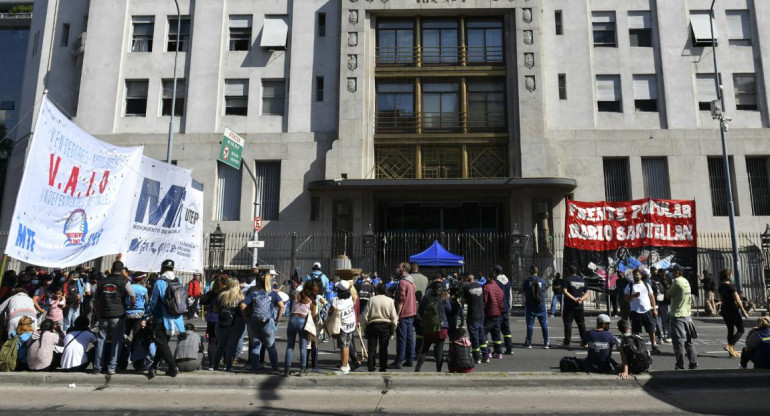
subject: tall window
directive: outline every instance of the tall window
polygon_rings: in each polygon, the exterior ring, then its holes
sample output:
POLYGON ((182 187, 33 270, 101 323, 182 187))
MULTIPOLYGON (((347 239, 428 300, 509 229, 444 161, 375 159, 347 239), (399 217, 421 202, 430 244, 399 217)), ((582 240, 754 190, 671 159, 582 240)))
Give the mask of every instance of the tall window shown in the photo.
POLYGON ((424 20, 422 26, 422 41, 423 63, 428 64, 455 64, 458 62, 459 42, 458 33, 458 21, 454 20, 424 20))
POLYGON ((469 20, 467 23, 467 55, 466 60, 470 63, 503 63, 503 21, 497 20, 483 19, 485 20, 469 20))
POLYGON ((414 132, 416 128, 416 122, 414 106, 415 100, 414 87, 414 83, 400 83, 378 82, 376 86, 377 95, 376 104, 376 109, 375 128, 378 133, 402 133, 414 132))
POLYGON ((734 74, 734 83, 736 107, 739 110, 758 111, 757 96, 756 79, 754 74, 734 74))
POLYGON ((758 157, 753 156, 746 158, 747 171, 749 180, 753 216, 766 216, 770 215, 770 178, 768 175, 768 157, 764 156, 758 157))
POLYGON ((500 131, 504 130, 506 124, 505 109, 505 82, 501 79, 488 80, 471 82, 467 83, 468 109, 468 129, 471 131, 500 131))
POLYGON ((630 46, 635 47, 652 47, 652 32, 651 13, 648 11, 628 11, 628 18, 629 32, 630 42, 630 46))
POLYGON ((566 74, 562 73, 558 74, 558 87, 559 99, 562 100, 566 100, 567 98, 567 87, 566 74))
POLYGON ((284 115, 285 109, 285 84, 284 80, 262 80, 262 115, 284 115))
POLYGON ((148 80, 126 80, 125 116, 139 116, 146 117, 148 88, 148 80))
POLYGON ((617 47, 616 32, 616 20, 614 11, 610 11, 608 12, 592 12, 592 19, 593 39, 595 47, 617 47))
POLYGON ((670 192, 669 173, 666 157, 642 157, 642 169, 644 189, 644 197, 660 199, 670 199, 671 195, 670 192))
POLYGON ((597 101, 598 112, 622 112, 622 98, 620 82, 620 75, 596 75, 597 101))
POLYGON ((696 74, 696 85, 699 109, 701 111, 710 111, 711 102, 717 99, 716 86, 714 80, 714 73, 708 73, 706 74, 696 74))
POLYGON ((250 50, 252 33, 252 15, 231 15, 229 19, 229 51, 246 51, 250 50))
POLYGON ((320 37, 325 37, 326 35, 326 13, 322 12, 319 12, 317 16, 317 36, 320 37))
POLYGON ((633 75, 633 80, 635 107, 635 110, 639 112, 658 112, 657 80, 656 75, 633 75))
POLYGON ((316 79, 315 100, 319 102, 325 101, 324 100, 324 77, 322 76, 317 76, 316 79))
POLYGON ((154 20, 154 16, 132 16, 132 39, 131 52, 151 52, 153 44, 154 20))
POLYGON ((68 23, 63 23, 62 26, 61 37, 60 42, 60 46, 65 47, 67 47, 69 42, 70 32, 70 24, 68 23))
POLYGON ((612 202, 626 201, 631 199, 629 167, 628 158, 604 158, 603 161, 605 190, 605 201, 612 202))
POLYGON ((396 20, 390 21, 387 20, 378 22, 377 31, 377 60, 378 64, 410 64, 414 62, 414 22, 406 20, 396 20))
POLYGON ((245 79, 229 79, 225 81, 225 115, 247 116, 248 111, 249 81, 245 79))
POLYGON ((422 90, 423 129, 427 131, 457 131, 460 125, 459 102, 459 84, 455 83, 423 83, 422 90))
POLYGON ((562 10, 557 10, 554 12, 555 24, 555 34, 558 35, 563 35, 563 27, 562 14, 562 10))
POLYGON ((256 167, 255 174, 257 181, 257 199, 260 204, 260 216, 265 220, 279 220, 280 187, 280 176, 281 161, 256 161, 256 167))
MULTIPOLYGON (((729 216, 729 206, 728 183, 724 166, 723 157, 718 157, 708 157, 708 164, 709 180, 711 195, 713 216, 729 216)), ((731 155, 729 159, 731 179, 735 178, 734 171, 734 166, 731 155)), ((735 186, 732 186, 733 192, 733 199, 737 202, 737 196, 735 192, 735 186)), ((738 215, 738 207, 736 202, 735 207, 735 214, 738 215)))
POLYGON ((241 169, 235 169, 221 162, 217 161, 217 176, 216 203, 214 220, 219 221, 240 221, 241 186, 242 182, 242 173, 241 169))
POLYGON ((726 11, 726 15, 728 27, 728 41, 730 45, 737 46, 751 46, 751 28, 749 14, 749 10, 732 10, 726 11))
MULTIPOLYGON (((162 115, 167 116, 171 115, 171 111, 173 96, 173 79, 164 79, 162 82, 162 115)), ((174 107, 174 116, 182 116, 184 112, 186 92, 186 83, 184 79, 177 79, 176 103, 174 107)))
POLYGON ((167 51, 172 52, 176 51, 177 46, 176 43, 178 26, 180 26, 179 37, 179 51, 184 52, 188 51, 190 35, 190 23, 191 21, 189 16, 183 16, 181 19, 181 26, 179 25, 176 17, 168 17, 168 23, 169 27, 168 32, 167 51))

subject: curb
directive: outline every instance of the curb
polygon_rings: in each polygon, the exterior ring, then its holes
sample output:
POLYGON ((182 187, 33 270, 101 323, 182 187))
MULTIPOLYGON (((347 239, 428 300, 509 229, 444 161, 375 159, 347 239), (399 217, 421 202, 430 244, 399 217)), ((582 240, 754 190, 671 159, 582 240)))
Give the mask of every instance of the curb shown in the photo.
POLYGON ((143 374, 129 373, 109 377, 78 373, 22 373, 0 374, 0 383, 6 386, 17 385, 47 385, 64 387, 74 384, 78 387, 126 387, 149 388, 157 387, 172 388, 251 388, 263 390, 304 390, 328 387, 332 385, 336 388, 398 390, 432 389, 438 387, 449 389, 491 389, 514 388, 592 390, 597 388, 612 389, 686 389, 715 388, 716 386, 770 388, 770 371, 752 370, 705 370, 684 372, 658 372, 632 377, 625 381, 610 375, 592 375, 581 373, 479 373, 470 375, 442 373, 405 374, 387 373, 373 375, 366 373, 352 373, 346 376, 337 376, 332 373, 302 377, 287 377, 270 375, 230 374, 203 372, 180 374, 176 379, 160 375, 152 380, 147 380, 143 374))

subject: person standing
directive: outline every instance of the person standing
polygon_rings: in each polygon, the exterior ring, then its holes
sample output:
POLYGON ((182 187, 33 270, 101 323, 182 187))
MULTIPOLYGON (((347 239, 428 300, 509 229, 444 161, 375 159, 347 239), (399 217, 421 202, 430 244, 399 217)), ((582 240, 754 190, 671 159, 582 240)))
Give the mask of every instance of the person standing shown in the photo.
POLYGON ((716 299, 716 292, 718 288, 718 285, 712 274, 707 270, 703 270, 703 274, 700 280, 702 281, 702 287, 704 291, 704 310, 708 316, 717 316, 717 311, 715 297, 716 299))
POLYGON ((659 355, 660 351, 656 343, 655 328, 655 324, 658 314, 656 307, 656 302, 653 290, 648 283, 644 281, 640 270, 633 270, 634 284, 628 286, 625 290, 625 298, 630 304, 630 317, 633 333, 639 335, 643 329, 648 333, 651 343, 651 352, 659 355))
POLYGON ((66 307, 64 311, 64 317, 62 329, 65 333, 74 323, 80 313, 80 306, 83 299, 84 292, 82 283, 79 278, 80 276, 76 270, 69 273, 69 274, 64 286, 64 295, 66 303, 66 307))
POLYGON ((511 282, 503 272, 502 266, 498 265, 495 265, 491 275, 493 279, 499 286, 503 293, 503 313, 501 317, 501 330, 505 346, 505 355, 513 355, 513 349, 512 332, 510 328, 510 313, 512 294, 512 286, 511 282))
POLYGON ((295 298, 291 304, 291 313, 287 327, 287 345, 285 355, 284 377, 289 377, 296 340, 299 336, 300 362, 300 376, 304 376, 308 374, 307 366, 308 334, 304 329, 308 320, 313 320, 318 315, 316 300, 319 294, 319 285, 315 280, 305 281, 302 286, 298 287, 295 298))
POLYGON ((400 279, 396 293, 397 310, 399 319, 397 333, 397 338, 396 361, 391 364, 391 368, 399 370, 402 366, 407 367, 412 367, 415 355, 414 320, 417 313, 416 288, 412 279, 409 273, 410 267, 409 263, 404 262, 399 265, 398 271, 400 279))
POLYGON ((381 283, 375 287, 376 295, 371 298, 361 320, 361 325, 363 330, 366 335, 368 347, 368 372, 375 372, 375 359, 379 359, 379 368, 380 372, 387 372, 388 346, 390 337, 395 331, 398 324, 398 316, 393 299, 386 295, 387 289, 385 283, 381 283), (377 352, 379 347, 379 355, 377 352))
MULTIPOLYGON (((136 300, 133 306, 127 305, 125 325, 125 335, 135 337, 137 333, 141 330, 144 318, 146 305, 149 298, 148 290, 143 283, 144 278, 146 278, 146 274, 138 273, 131 278, 132 282, 131 287, 136 296, 136 300)), ((132 339, 132 347, 133 345, 133 338, 132 339)))
POLYGON ((670 327, 676 360, 675 369, 683 370, 684 366, 685 350, 689 365, 689 369, 698 369, 697 352, 692 341, 697 335, 694 329, 693 322, 691 316, 691 287, 688 280, 683 276, 681 265, 675 264, 671 269, 674 279, 670 282, 668 290, 666 292, 666 298, 670 300, 670 327))
MULTIPOLYGON (((410 275, 415 287, 415 296, 417 304, 419 304, 427 289, 430 282, 427 277, 419 272, 419 265, 416 263, 410 263, 410 275)), ((423 325, 421 315, 417 314, 415 317, 414 325, 415 331, 415 352, 421 351, 423 338, 423 325)))
POLYGON ((252 371, 257 372, 260 368, 260 358, 261 350, 267 350, 274 374, 279 374, 278 356, 275 342, 276 328, 283 314, 284 304, 277 292, 272 290, 272 279, 263 274, 258 276, 255 288, 244 299, 240 306, 241 312, 247 323, 251 349, 250 356, 252 371), (246 315, 249 307, 251 308, 251 316, 246 315))
POLYGON ((671 279, 667 278, 667 271, 663 269, 658 269, 656 276, 653 276, 653 284, 657 286, 656 300, 658 315, 656 323, 657 328, 656 332, 656 336, 660 343, 668 342, 671 340, 670 331, 670 299, 665 296, 665 295, 669 288, 671 279))
POLYGON ((547 315, 546 302, 547 281, 538 275, 539 269, 535 266, 531 266, 530 269, 531 276, 523 282, 522 290, 525 296, 525 307, 526 333, 525 348, 531 348, 532 339, 534 327, 534 321, 537 317, 542 332, 544 343, 544 348, 550 349, 549 330, 547 315))
POLYGON ((552 291, 553 293, 550 306, 550 317, 555 317, 557 304, 558 303, 561 312, 563 308, 562 297, 562 280, 561 273, 556 272, 554 276, 552 283, 552 291))
POLYGON ((104 345, 109 338, 111 341, 111 352, 107 370, 110 375, 115 374, 120 348, 123 343, 125 307, 127 303, 133 306, 136 301, 136 296, 128 280, 127 272, 122 261, 116 260, 112 265, 110 275, 99 281, 95 290, 94 314, 98 323, 98 333, 93 370, 94 375, 102 372, 102 362, 104 345))
MULTIPOLYGON (((502 352, 502 340, 501 323, 503 311, 503 302, 504 294, 496 282, 490 278, 482 287, 484 306, 484 335, 486 339, 486 333, 490 333, 495 357, 499 359, 503 359, 502 352)), ((481 350, 482 362, 488 362, 492 355, 492 349, 486 341, 481 343, 481 350)))
POLYGON ((572 264, 569 268, 570 277, 564 278, 562 292, 564 296, 563 311, 564 335, 563 346, 569 346, 571 342, 573 319, 576 323, 581 341, 581 346, 586 334, 583 303, 589 296, 584 279, 578 273, 578 268, 572 264))
POLYGON ((240 310, 240 306, 244 298, 238 279, 231 278, 226 281, 226 290, 222 291, 217 297, 215 308, 218 313, 218 320, 215 329, 217 341, 217 347, 209 369, 215 371, 219 369, 220 359, 224 356, 225 362, 225 372, 232 371, 232 366, 236 356, 240 340, 245 330, 246 322, 240 310))
POLYGON ((443 346, 448 336, 448 327, 447 316, 451 310, 451 306, 449 300, 449 295, 442 284, 443 276, 437 272, 419 304, 418 314, 421 316, 424 326, 424 339, 415 366, 415 372, 419 372, 425 360, 426 355, 432 345, 434 350, 433 353, 436 363, 436 371, 440 373, 443 366, 443 346))
POLYGON ((201 273, 194 273, 192 280, 188 284, 188 306, 187 319, 194 319, 198 318, 198 310, 199 300, 202 295, 201 282, 201 273))
POLYGON ((182 290, 183 288, 174 274, 174 268, 175 264, 173 260, 169 259, 163 261, 160 275, 154 283, 147 308, 148 314, 152 317, 153 333, 156 350, 153 362, 147 374, 148 380, 156 377, 156 371, 161 361, 165 361, 168 367, 166 375, 174 377, 178 374, 178 370, 175 358, 169 346, 170 339, 173 334, 185 332, 183 314, 173 314, 166 304, 166 295, 171 285, 182 290))
POLYGON ((484 328, 484 321, 485 315, 484 306, 483 289, 481 285, 475 281, 475 276, 469 273, 466 277, 466 283, 463 289, 463 294, 465 303, 468 309, 466 319, 466 325, 471 343, 474 361, 481 364, 481 345, 486 343, 486 336, 484 328))
POLYGON ((740 357, 740 353, 733 349, 742 336, 744 331, 743 317, 749 319, 749 314, 745 309, 737 291, 735 289, 733 283, 733 272, 729 269, 725 269, 720 272, 720 283, 718 287, 718 291, 721 304, 721 314, 727 328, 727 343, 724 347, 731 357, 735 358, 740 357))

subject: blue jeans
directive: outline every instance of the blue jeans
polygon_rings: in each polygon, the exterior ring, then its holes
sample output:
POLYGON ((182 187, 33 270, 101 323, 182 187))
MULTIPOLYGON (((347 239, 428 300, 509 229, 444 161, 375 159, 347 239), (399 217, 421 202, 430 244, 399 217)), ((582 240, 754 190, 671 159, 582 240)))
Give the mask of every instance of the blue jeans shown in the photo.
POLYGON ((63 322, 62 327, 62 331, 67 332, 68 328, 74 325, 75 320, 79 317, 80 309, 78 306, 73 308, 67 307, 64 312, 63 322))
POLYGON ((248 337, 247 329, 247 325, 244 325, 242 333, 240 337, 237 342, 236 353, 235 357, 241 357, 242 352, 243 350, 243 346, 245 338, 248 337))
POLYGON ((297 337, 299 337, 300 359, 300 367, 303 368, 307 366, 307 351, 308 339, 307 332, 303 330, 307 318, 303 317, 291 316, 287 328, 287 347, 285 355, 285 367, 289 368, 291 366, 293 358, 293 351, 297 337))
POLYGON ((398 323, 397 334, 396 363, 400 365, 403 361, 410 362, 414 361, 415 355, 414 321, 414 316, 406 318, 401 318, 398 323))
POLYGON ((105 342, 110 338, 111 344, 110 359, 108 365, 108 370, 112 371, 116 370, 120 348, 124 340, 124 318, 103 319, 99 319, 98 326, 99 331, 97 337, 97 342, 93 369, 100 372, 102 368, 102 360, 105 342))
POLYGON ((541 327, 543 337, 544 341, 544 345, 550 345, 549 336, 549 330, 547 316, 545 310, 539 311, 532 311, 528 308, 525 308, 526 326, 527 331, 525 345, 529 346, 531 344, 534 327, 534 322, 535 318, 537 318, 541 327))
POLYGON ((486 342, 486 337, 484 329, 484 320, 474 320, 468 319, 466 323, 468 334, 472 347, 472 351, 474 360, 478 360, 480 356, 480 352, 481 344, 486 342))
POLYGON ((550 315, 556 315, 556 313, 557 302, 561 308, 561 294, 556 294, 555 292, 552 297, 550 309, 550 315))
POLYGON ((248 322, 247 326, 251 348, 250 354, 252 370, 257 372, 260 368, 260 352, 263 346, 267 349, 273 370, 278 371, 278 365, 277 350, 275 344, 275 336, 276 328, 273 318, 267 322, 263 322, 252 319, 248 322))
POLYGON ((215 328, 215 332, 217 341, 217 347, 212 362, 213 369, 218 369, 221 358, 225 356, 225 370, 229 372, 232 368, 233 362, 236 355, 236 350, 239 342, 239 338, 241 338, 245 328, 245 320, 236 316, 232 324, 229 328, 222 328, 218 323, 215 328))

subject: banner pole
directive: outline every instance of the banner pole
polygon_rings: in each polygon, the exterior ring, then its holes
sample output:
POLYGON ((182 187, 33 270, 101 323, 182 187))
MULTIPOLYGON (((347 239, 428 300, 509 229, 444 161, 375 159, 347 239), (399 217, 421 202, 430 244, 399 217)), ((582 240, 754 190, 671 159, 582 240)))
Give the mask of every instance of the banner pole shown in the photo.
POLYGON ((2 262, 0 265, 0 287, 2 287, 2 283, 7 263, 8 256, 4 254, 2 258, 2 262))

